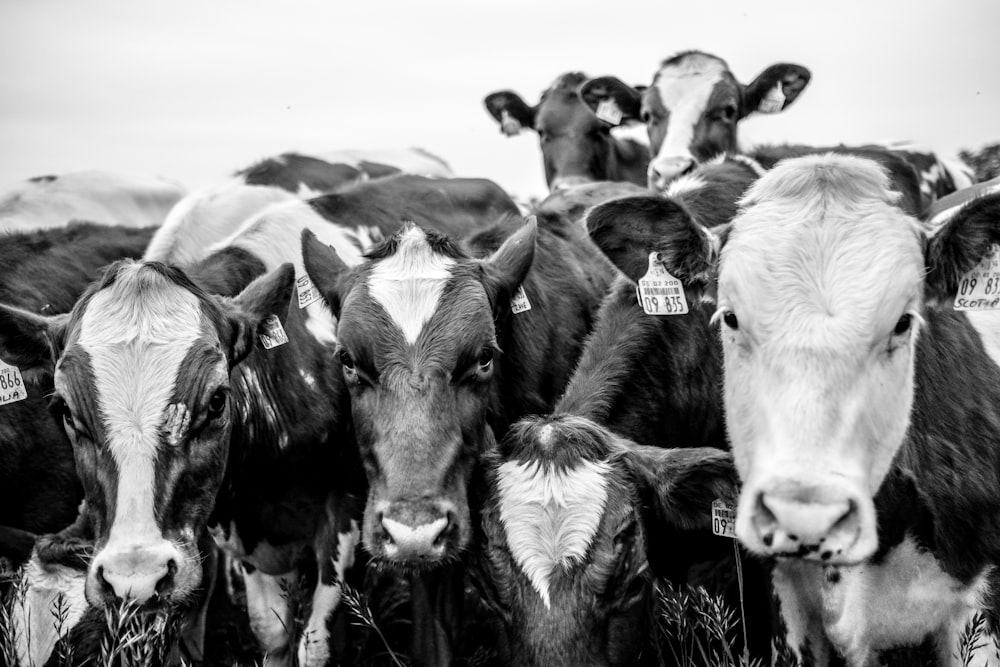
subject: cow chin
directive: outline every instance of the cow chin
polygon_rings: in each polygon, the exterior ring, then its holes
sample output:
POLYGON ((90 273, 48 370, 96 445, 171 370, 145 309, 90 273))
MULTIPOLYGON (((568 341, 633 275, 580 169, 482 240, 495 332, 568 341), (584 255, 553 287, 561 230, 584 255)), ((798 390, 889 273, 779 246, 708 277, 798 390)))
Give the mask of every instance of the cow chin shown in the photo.
POLYGON ((203 578, 202 561, 197 545, 193 540, 171 540, 163 539, 145 543, 115 544, 110 542, 97 552, 89 568, 85 588, 86 598, 91 605, 100 608, 117 606, 125 600, 132 600, 145 610, 164 610, 185 605, 194 598, 203 578))
POLYGON ((395 571, 422 570, 432 569, 457 560, 466 548, 470 538, 470 520, 468 503, 464 489, 460 488, 449 494, 436 497, 405 498, 389 500, 373 491, 369 497, 365 513, 362 542, 373 558, 373 564, 395 571))

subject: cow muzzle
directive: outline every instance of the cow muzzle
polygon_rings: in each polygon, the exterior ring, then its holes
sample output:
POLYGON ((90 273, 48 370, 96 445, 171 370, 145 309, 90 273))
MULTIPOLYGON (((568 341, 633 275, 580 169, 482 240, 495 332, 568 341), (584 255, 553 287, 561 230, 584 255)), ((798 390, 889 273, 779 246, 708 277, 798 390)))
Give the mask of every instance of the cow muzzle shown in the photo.
POLYGON ((444 559, 455 549, 459 530, 457 513, 453 504, 447 501, 397 501, 384 504, 376 513, 371 538, 374 553, 390 561, 415 565, 432 564, 444 559))
POLYGON ((695 166, 695 160, 689 156, 677 156, 666 158, 658 158, 651 162, 648 169, 648 186, 652 189, 659 191, 665 190, 670 183, 677 178, 693 170, 695 166))
POLYGON ((854 564, 871 556, 878 545, 873 502, 871 498, 842 484, 818 485, 804 485, 788 481, 778 481, 761 487, 744 489, 738 513, 736 527, 737 537, 751 550, 765 555, 813 560, 829 564, 854 564))
POLYGON ((88 583, 88 599, 106 602, 128 599, 132 599, 140 603, 146 603, 156 598, 168 598, 175 592, 179 568, 184 564, 184 555, 171 541, 163 540, 149 544, 137 544, 105 547, 94 559, 91 565, 88 583))

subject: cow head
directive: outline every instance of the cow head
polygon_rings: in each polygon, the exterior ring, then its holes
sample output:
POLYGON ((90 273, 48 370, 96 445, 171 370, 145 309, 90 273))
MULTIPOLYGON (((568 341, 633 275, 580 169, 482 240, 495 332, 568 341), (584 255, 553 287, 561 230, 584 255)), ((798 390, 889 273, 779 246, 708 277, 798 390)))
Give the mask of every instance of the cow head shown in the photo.
POLYGON ((273 315, 285 317, 295 277, 289 264, 249 285, 235 300, 207 295, 179 270, 158 263, 123 261, 109 266, 102 279, 87 290, 68 317, 45 318, 0 305, 0 350, 18 367, 54 366, 55 388, 52 405, 71 441, 97 540, 86 584, 87 597, 95 606, 122 597, 153 605, 186 601, 201 582, 201 563, 197 546, 225 472, 231 427, 230 370, 253 349, 261 322, 273 315))
MULTIPOLYGON (((727 428, 743 486, 738 508, 737 535, 748 548, 760 554, 799 557, 835 564, 857 563, 872 555, 879 544, 873 498, 906 438, 914 392, 915 349, 929 301, 953 300, 962 274, 991 252, 991 244, 1000 240, 998 200, 984 199, 970 205, 928 240, 918 222, 898 208, 885 171, 874 162, 852 156, 824 155, 787 160, 762 178, 749 190, 722 246, 717 265, 717 313, 724 349, 724 394, 727 428)), ((712 255, 688 245, 689 252, 703 252, 702 262, 713 263, 712 255)))
POLYGON ((547 184, 553 191, 592 181, 619 180, 611 175, 617 158, 611 124, 596 117, 581 101, 577 93, 578 86, 588 78, 580 72, 571 72, 562 75, 542 94, 540 102, 533 107, 527 105, 520 96, 511 91, 497 91, 485 97, 484 103, 491 116, 500 123, 501 131, 508 136, 515 136, 523 128, 534 129, 538 134, 547 184))
POLYGON ((652 537, 668 552, 687 551, 692 533, 710 536, 711 501, 735 497, 735 475, 730 454, 713 448, 665 449, 638 446, 583 417, 564 414, 525 420, 511 428, 490 468, 489 494, 483 510, 482 578, 489 602, 497 609, 506 631, 511 665, 633 665, 647 635, 646 621, 651 607, 652 576, 649 565, 659 574, 656 557, 648 558, 652 537))
POLYGON ((772 113, 782 111, 793 102, 809 82, 810 73, 806 68, 792 64, 773 64, 747 85, 739 83, 723 59, 698 51, 686 51, 663 61, 650 87, 641 92, 613 77, 601 77, 587 81, 579 89, 580 98, 593 110, 612 99, 626 119, 637 119, 647 125, 652 159, 648 169, 648 187, 662 190, 671 180, 691 170, 695 165, 719 154, 738 152, 737 123, 753 112, 772 113))
POLYGON ((363 530, 364 543, 376 559, 394 566, 430 566, 454 557, 468 544, 470 531, 467 488, 481 451, 493 441, 488 419, 497 409, 496 365, 499 355, 494 320, 507 315, 511 295, 524 279, 532 263, 537 229, 533 220, 507 239, 487 260, 472 259, 446 238, 408 223, 399 232, 369 253, 369 261, 349 271, 333 250, 304 233, 303 248, 306 270, 338 317, 339 354, 350 395, 354 427, 370 485, 363 530))

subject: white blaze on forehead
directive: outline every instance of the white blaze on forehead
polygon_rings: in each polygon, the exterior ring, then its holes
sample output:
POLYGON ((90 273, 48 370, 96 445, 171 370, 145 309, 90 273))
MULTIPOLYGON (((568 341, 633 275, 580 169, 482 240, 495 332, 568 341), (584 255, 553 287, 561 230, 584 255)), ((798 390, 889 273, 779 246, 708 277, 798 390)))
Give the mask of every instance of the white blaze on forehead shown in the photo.
POLYGON ((723 79, 727 69, 724 63, 715 58, 702 55, 690 55, 680 63, 665 67, 659 71, 653 86, 657 91, 664 107, 670 112, 669 127, 663 143, 656 158, 691 156, 690 145, 693 139, 695 127, 705 110, 716 84, 723 79))
POLYGON ((411 344, 415 342, 426 323, 434 313, 447 281, 451 278, 451 269, 455 264, 454 260, 436 252, 431 248, 423 231, 417 227, 413 227, 402 233, 394 254, 374 264, 368 279, 368 290, 372 298, 379 303, 401 330, 406 341, 411 344))
MULTIPOLYGON (((192 293, 175 285, 159 274, 141 264, 122 266, 114 283, 93 296, 81 320, 79 344, 89 355, 100 414, 106 435, 106 446, 117 466, 117 495, 107 548, 139 544, 163 539, 155 517, 155 467, 161 431, 175 386, 179 367, 194 342, 201 334, 201 312, 198 300, 192 293)), ((175 409, 170 416, 178 417, 175 409)))
POLYGON ((555 568, 566 568, 582 560, 589 548, 599 526, 606 506, 609 464, 605 462, 582 461, 573 469, 560 469, 548 463, 533 461, 528 463, 506 462, 500 466, 498 479, 500 516, 513 557, 541 597, 546 606, 550 607, 549 580, 555 568))

